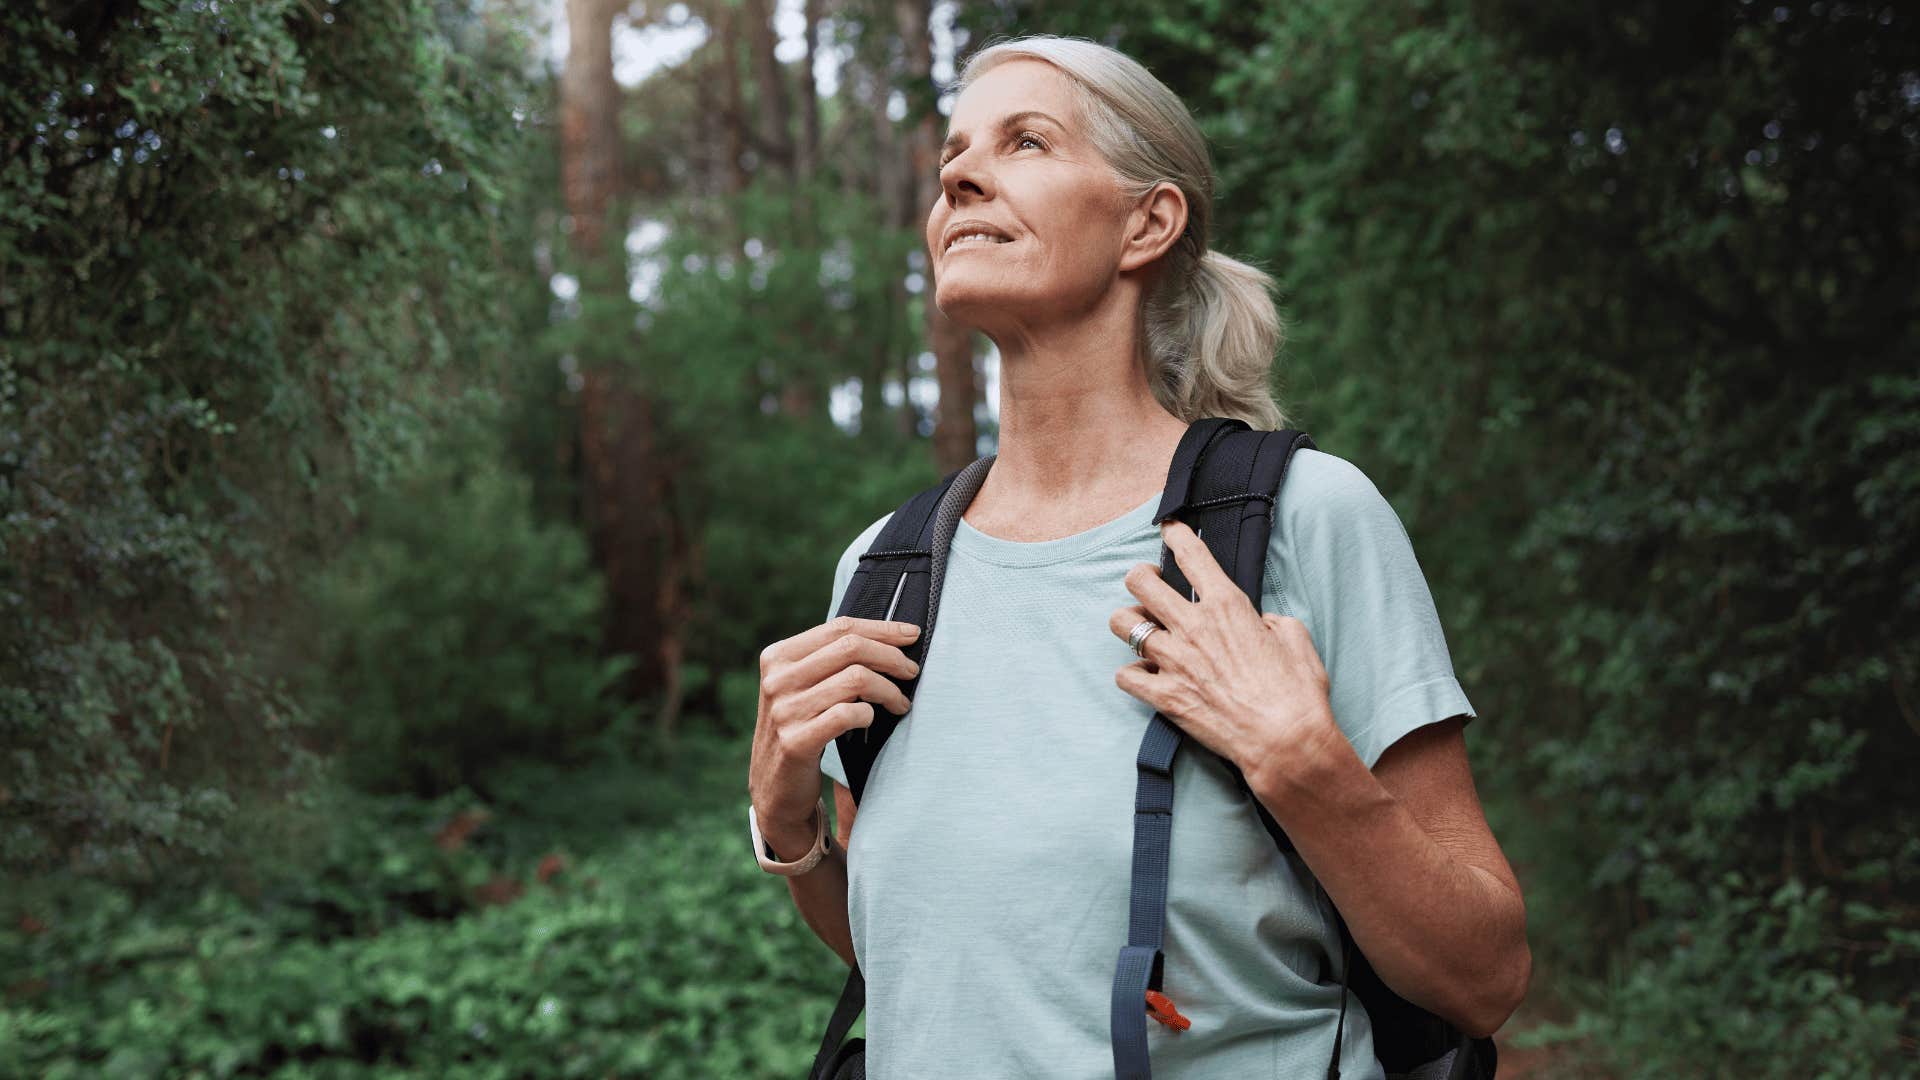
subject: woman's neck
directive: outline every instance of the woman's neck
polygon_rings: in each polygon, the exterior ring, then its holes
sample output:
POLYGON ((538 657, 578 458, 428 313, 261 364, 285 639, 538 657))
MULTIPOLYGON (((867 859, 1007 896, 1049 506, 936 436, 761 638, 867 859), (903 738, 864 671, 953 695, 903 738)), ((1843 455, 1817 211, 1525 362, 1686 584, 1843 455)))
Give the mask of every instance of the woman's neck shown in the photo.
POLYGON ((1164 488, 1168 467, 1187 425, 1155 400, 1142 375, 1127 379, 1128 372, 1054 371, 1041 380, 1015 381, 1003 366, 998 448, 988 476, 963 517, 989 535, 1014 540, 1043 540, 1069 535, 1112 519, 1137 506, 1164 488))

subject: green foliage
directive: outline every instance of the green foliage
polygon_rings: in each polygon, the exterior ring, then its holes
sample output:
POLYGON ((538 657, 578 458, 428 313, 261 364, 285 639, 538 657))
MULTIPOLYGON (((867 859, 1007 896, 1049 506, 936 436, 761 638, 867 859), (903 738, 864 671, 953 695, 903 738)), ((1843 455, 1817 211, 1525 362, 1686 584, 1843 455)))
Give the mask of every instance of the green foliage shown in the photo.
MULTIPOLYGON (((739 790, 689 780, 672 815, 630 806, 649 827, 597 840, 595 849, 562 859, 564 868, 541 881, 537 856, 505 853, 490 821, 458 852, 435 846, 436 826, 475 808, 464 792, 430 803, 344 795, 326 810, 342 839, 304 854, 305 866, 252 897, 212 889, 140 905, 112 886, 53 892, 34 932, 0 926, 0 963, 21 982, 0 1009, 0 1074, 58 1077, 196 1074, 514 1076, 782 1077, 807 1069, 846 968, 803 924, 782 883, 760 871, 750 858, 715 858, 715 852, 745 852, 739 790), (505 904, 481 902, 476 884, 508 897, 503 880, 525 892, 505 904)), ((742 769, 746 745, 688 739, 662 775, 706 779, 717 768, 742 769)), ((576 780, 607 789, 645 763, 622 759, 576 780)), ((520 819, 514 827, 555 840, 572 835, 552 822, 520 819)), ((547 790, 547 805, 567 795, 565 787, 547 790)))
MULTIPOLYGON (((822 617, 834 557, 860 528, 933 479, 919 402, 888 408, 881 388, 913 376, 922 292, 901 298, 919 238, 877 228, 858 173, 659 208, 667 242, 638 256, 654 292, 636 311, 621 258, 581 269, 579 298, 555 305, 527 256, 565 242, 540 205, 557 181, 514 4, 21 5, 0 22, 0 619, 0 859, 18 908, 0 913, 0 1074, 794 1076, 808 1059, 841 973, 773 883, 736 850, 744 745, 690 759, 602 700, 616 667, 593 657, 600 591, 571 525, 569 376, 617 369, 652 401, 672 505, 653 509, 691 540, 688 692, 736 734, 752 727, 758 649, 822 617), (359 784, 442 797, 352 795, 322 783, 317 747, 359 784), (862 400, 857 436, 822 415, 836 393, 862 400)), ((1621 1076, 1803 1076, 1909 1074, 1920 1039, 1920 810, 1904 792, 1920 757, 1920 380, 1915 375, 1920 36, 1907 12, 1842 5, 1568 5, 1116 2, 1097 9, 964 4, 962 30, 1087 33, 1141 58, 1195 109, 1220 163, 1215 246, 1276 270, 1290 327, 1280 377, 1297 423, 1374 475, 1414 534, 1471 697, 1476 776, 1498 834, 1526 881, 1533 946, 1574 1018, 1536 1033, 1621 1076)), ((659 80, 637 100, 682 111, 701 95, 659 80)), ((671 119, 630 108, 651 140, 673 143, 671 119)), ((874 21, 859 46, 877 60, 892 46, 874 21)))
MULTIPOLYGON (((1700 891, 1690 886, 1672 892, 1679 902, 1705 901, 1697 912, 1662 948, 1643 938, 1642 949, 1618 959, 1601 985, 1589 991, 1589 1009, 1568 1025, 1549 1025, 1533 1033, 1534 1041, 1581 1040, 1604 1047, 1626 1076, 1653 1078, 1679 1075, 1730 1078, 1751 1075, 1761 1054, 1797 1064, 1772 1074, 1833 1078, 1900 1073, 1900 1027, 1907 1013, 1901 1003, 1863 999, 1854 980, 1826 969, 1825 956, 1833 943, 1824 936, 1841 920, 1829 892, 1791 882, 1762 897, 1737 873, 1700 891)), ((1891 914, 1860 909, 1845 916, 1845 923, 1871 922, 1891 914)), ((1885 946, 1862 939, 1852 951, 1878 951, 1882 966, 1892 958, 1885 946)))
POLYGON ((0 22, 0 128, 11 133, 0 176, 0 556, 0 865, 139 875, 218 852, 236 806, 307 783, 306 710, 286 686, 302 580, 338 546, 363 498, 408 465, 447 416, 484 408, 494 371, 513 351, 518 324, 501 312, 498 249, 518 235, 516 164, 533 148, 519 120, 531 106, 521 38, 509 13, 405 0, 346 5, 277 1, 250 5, 10 5, 0 22))
POLYGON ((515 759, 578 760, 616 710, 608 694, 632 661, 596 658, 604 602, 603 587, 577 528, 534 520, 530 484, 524 476, 492 463, 500 454, 452 446, 429 458, 437 465, 392 487, 369 505, 363 530, 323 575, 310 647, 314 650, 312 695, 334 752, 357 787, 434 796, 464 785, 484 786, 488 773, 515 759))
MULTIPOLYGON (((638 317, 645 332, 621 358, 626 374, 661 402, 662 442, 672 449, 678 515, 693 528, 703 567, 692 587, 691 659, 711 670, 752 668, 762 646, 824 620, 836 558, 859 531, 913 492, 937 481, 916 410, 886 410, 878 386, 903 374, 885 364, 912 346, 909 315, 879 320, 919 238, 870 226, 875 212, 867 198, 820 187, 805 193, 810 215, 797 212, 798 195, 762 183, 711 208, 725 225, 714 229, 690 212, 671 219, 663 241, 642 256, 656 273, 652 294, 638 317), (858 434, 850 434, 828 418, 828 400, 836 387, 861 402, 858 434)), ((735 730, 751 730, 753 713, 733 703, 741 696, 716 683, 709 703, 735 730)), ((581 328, 566 340, 580 343, 595 332, 581 328)), ((621 295, 619 318, 634 318, 621 295)))

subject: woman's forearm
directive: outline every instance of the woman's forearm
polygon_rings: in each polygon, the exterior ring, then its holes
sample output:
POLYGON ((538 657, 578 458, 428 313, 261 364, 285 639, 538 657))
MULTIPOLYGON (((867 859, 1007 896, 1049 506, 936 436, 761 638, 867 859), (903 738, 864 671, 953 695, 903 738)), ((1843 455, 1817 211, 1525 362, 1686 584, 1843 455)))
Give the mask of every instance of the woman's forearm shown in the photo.
MULTIPOLYGON (((848 878, 845 850, 836 841, 819 863, 805 873, 785 878, 795 904, 808 926, 852 968, 856 962, 851 937, 848 903, 848 878)), ((810 821, 802 825, 792 826, 770 823, 762 828, 763 838, 778 856, 787 860, 797 858, 811 848, 815 835, 815 824, 810 821)))
POLYGON ((1530 969, 1523 898, 1493 873, 1464 861, 1424 830, 1406 806, 1380 783, 1337 729, 1328 728, 1328 736, 1247 777, 1254 794, 1286 832, 1347 923, 1356 944, 1383 980, 1402 996, 1448 1020, 1471 1036, 1491 1035, 1516 1008, 1525 991, 1530 969))

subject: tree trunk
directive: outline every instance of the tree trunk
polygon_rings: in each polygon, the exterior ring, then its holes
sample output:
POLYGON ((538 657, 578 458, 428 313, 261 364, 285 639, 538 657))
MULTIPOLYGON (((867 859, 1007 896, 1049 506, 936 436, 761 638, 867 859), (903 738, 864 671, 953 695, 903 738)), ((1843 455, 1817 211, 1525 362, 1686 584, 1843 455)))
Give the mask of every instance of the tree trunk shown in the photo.
MULTIPOLYGON (((731 4, 722 0, 714 5, 716 59, 716 75, 720 82, 723 99, 723 141, 726 157, 721 179, 726 192, 737 192, 745 189, 750 179, 745 159, 748 146, 743 90, 739 71, 738 56, 740 11, 731 4)), ((727 215, 730 222, 734 215, 727 215)))
POLYGON ((568 0, 569 50, 561 81, 563 196, 573 223, 570 246, 585 259, 599 257, 605 216, 618 187, 619 144, 618 121, 619 88, 613 77, 611 38, 612 0, 568 0))
MULTIPOLYGON (((975 460, 977 435, 974 414, 980 391, 973 356, 973 332, 947 318, 933 302, 932 255, 929 251, 923 309, 926 341, 935 358, 936 380, 939 392, 933 436, 933 453, 937 470, 943 475, 975 460)), ((909 143, 915 221, 910 224, 924 234, 925 217, 942 194, 936 170, 942 137, 936 90, 932 80, 932 51, 927 0, 896 0, 895 12, 907 62, 909 143)))
POLYGON ((758 92, 756 98, 759 121, 759 141, 763 149, 764 167, 781 169, 789 185, 797 178, 792 120, 792 111, 782 66, 775 55, 776 40, 769 0, 743 0, 742 14, 750 26, 749 40, 758 92))
POLYGON ((820 238, 815 217, 811 186, 815 179, 820 160, 821 124, 818 90, 814 75, 816 59, 820 1, 804 0, 803 10, 805 51, 800 81, 802 130, 796 148, 795 163, 797 203, 796 210, 800 242, 810 249, 817 248, 820 238))
MULTIPOLYGON (((621 358, 625 342, 616 336, 580 358, 583 380, 579 403, 580 446, 587 536, 610 595, 604 648, 634 658, 625 690, 637 698, 665 685, 668 690, 658 725, 669 734, 675 717, 686 615, 682 599, 687 545, 672 518, 674 463, 662 460, 653 407, 621 358)), ((562 170, 564 199, 573 224, 569 243, 579 267, 582 295, 625 295, 626 280, 623 250, 607 229, 619 230, 620 89, 613 77, 611 27, 618 0, 568 0, 570 46, 562 83, 562 170)))

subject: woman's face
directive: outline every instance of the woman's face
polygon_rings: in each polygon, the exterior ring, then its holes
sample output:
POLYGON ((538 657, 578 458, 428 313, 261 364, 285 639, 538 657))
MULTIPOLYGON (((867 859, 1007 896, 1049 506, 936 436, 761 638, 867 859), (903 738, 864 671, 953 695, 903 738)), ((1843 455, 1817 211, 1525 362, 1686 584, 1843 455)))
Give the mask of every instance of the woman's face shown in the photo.
POLYGON ((1086 310, 1107 293, 1120 268, 1131 210, 1120 197, 1118 178, 1088 143, 1065 76, 1047 62, 1020 58, 994 66, 961 94, 952 111, 940 175, 943 191, 927 220, 926 237, 935 281, 934 302, 950 319, 988 332, 1041 323, 1086 310), (948 242, 970 222, 980 223, 1003 239, 948 242))

